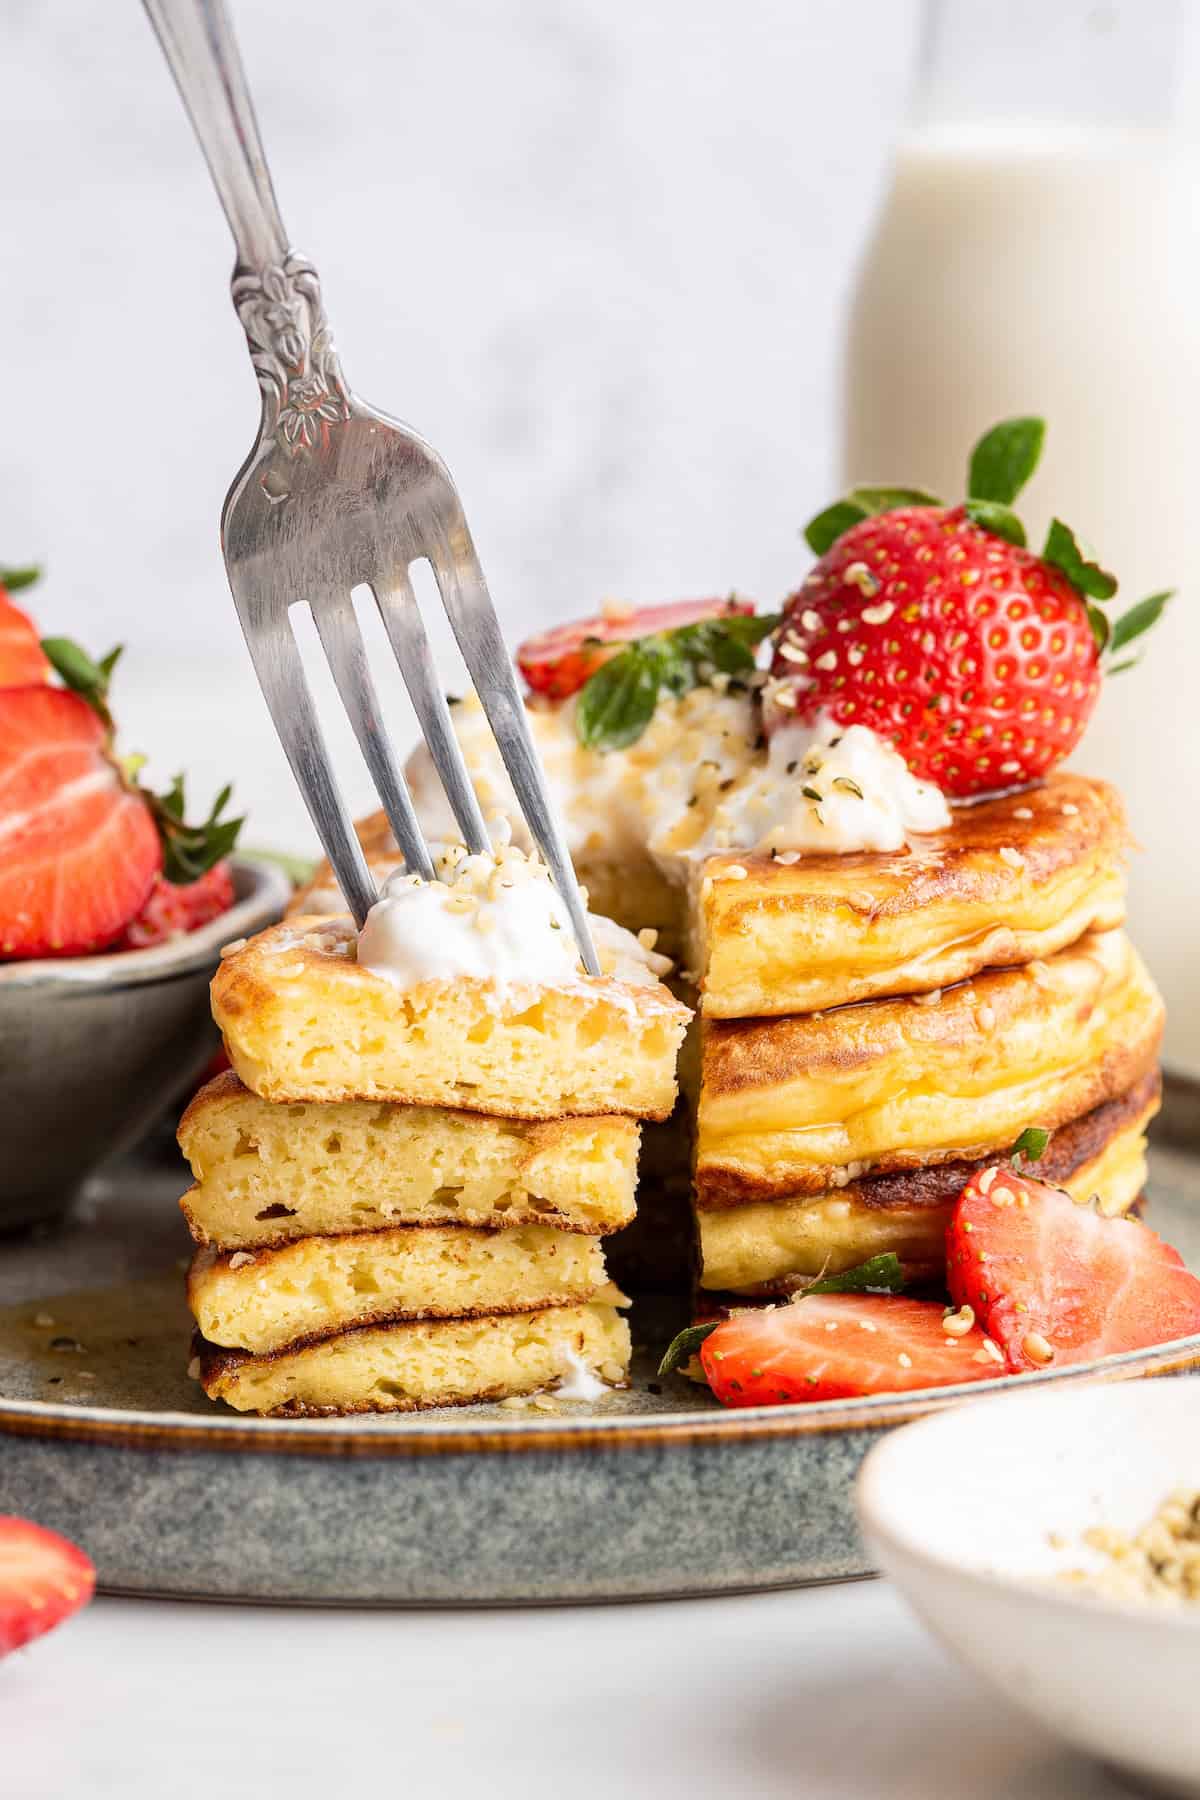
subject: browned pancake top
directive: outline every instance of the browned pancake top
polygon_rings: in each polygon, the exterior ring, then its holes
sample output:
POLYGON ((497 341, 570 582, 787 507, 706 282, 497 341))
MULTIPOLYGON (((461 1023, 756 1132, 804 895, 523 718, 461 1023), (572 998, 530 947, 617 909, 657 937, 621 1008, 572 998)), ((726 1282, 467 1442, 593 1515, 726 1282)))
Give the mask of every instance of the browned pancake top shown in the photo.
MULTIPOLYGON (((1016 851, 1023 860, 1020 882, 1037 886, 1100 854, 1115 860, 1126 852, 1130 839, 1123 805, 1115 789, 1104 781, 1059 771, 1036 786, 953 809, 951 825, 943 832, 913 839, 908 847, 897 852, 809 853, 790 865, 756 853, 732 852, 710 859, 705 867, 718 880, 725 865, 741 865, 751 876, 745 888, 755 909, 793 906, 798 894, 811 906, 846 906, 871 919, 902 915, 959 898, 977 902, 1002 897, 1014 883, 1014 866, 1001 852, 1016 851)), ((721 888, 724 904, 737 908, 737 892, 721 888)))

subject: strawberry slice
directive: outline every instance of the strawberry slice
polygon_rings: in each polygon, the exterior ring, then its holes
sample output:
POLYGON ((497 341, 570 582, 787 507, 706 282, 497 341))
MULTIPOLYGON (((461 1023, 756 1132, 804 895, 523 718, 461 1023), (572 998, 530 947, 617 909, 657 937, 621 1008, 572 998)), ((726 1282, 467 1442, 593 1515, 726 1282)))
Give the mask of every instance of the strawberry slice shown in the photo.
POLYGON ((235 897, 233 882, 228 863, 220 861, 198 879, 186 884, 173 883, 159 872, 143 906, 121 935, 117 948, 139 949, 148 947, 188 933, 218 917, 233 905, 235 897))
POLYGON ((1177 1252, 1138 1220, 1107 1217, 1050 1186, 998 1164, 973 1177, 958 1199, 947 1237, 949 1289, 958 1306, 970 1305, 989 1336, 1000 1345, 1013 1372, 1068 1365, 1118 1352, 1144 1348, 1200 1332, 1200 1281, 1188 1271, 1177 1252))
POLYGON ((753 614, 752 603, 725 598, 675 603, 637 609, 611 608, 601 615, 559 626, 526 640, 515 653, 518 666, 531 691, 561 701, 578 691, 596 671, 630 640, 651 636, 710 619, 753 614))
POLYGON ((95 1570, 89 1558, 75 1545, 53 1532, 17 1517, 0 1516, 0 1658, 42 1635, 82 1607, 91 1598, 95 1585, 95 1570))
POLYGON ((711 1390, 724 1405, 736 1407, 893 1393, 986 1379, 1004 1372, 1002 1361, 987 1350, 982 1331, 975 1325, 953 1336, 958 1321, 950 1319, 951 1331, 946 1331, 947 1310, 938 1303, 888 1295, 814 1294, 789 1304, 733 1314, 705 1339, 698 1353, 711 1390))
POLYGON ((42 649, 37 630, 29 616, 9 598, 7 592, 0 585, 0 689, 49 682, 52 672, 51 664, 42 649))
POLYGON ((149 808, 126 784, 106 752, 109 732, 92 707, 80 695, 47 686, 0 690, 0 958, 69 955, 110 945, 143 905, 162 862, 161 840, 149 808))

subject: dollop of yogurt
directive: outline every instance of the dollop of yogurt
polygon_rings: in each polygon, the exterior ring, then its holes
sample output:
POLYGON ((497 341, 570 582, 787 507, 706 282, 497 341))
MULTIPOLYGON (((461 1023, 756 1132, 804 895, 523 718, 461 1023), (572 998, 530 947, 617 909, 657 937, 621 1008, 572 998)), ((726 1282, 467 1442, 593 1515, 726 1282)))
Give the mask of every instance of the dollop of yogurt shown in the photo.
POLYGON ((870 729, 858 724, 842 727, 824 713, 811 725, 791 724, 773 731, 763 759, 748 778, 734 784, 715 806, 697 849, 741 848, 779 855, 795 852, 890 852, 902 848, 910 837, 945 829, 951 822, 947 800, 941 789, 912 775, 900 753, 870 729))
MULTIPOLYGON (((737 684, 718 684, 662 699, 642 737, 626 750, 598 752, 582 746, 575 727, 575 702, 530 707, 529 724, 574 855, 650 856, 668 878, 684 881, 689 863, 722 850, 756 851, 790 857, 807 852, 894 852, 911 836, 946 829, 952 816, 943 791, 913 775, 898 752, 865 725, 838 726, 827 713, 808 726, 791 722, 764 735, 756 694, 737 684)), ((527 841, 520 814, 478 700, 470 694, 454 707, 455 727, 482 804, 497 805, 511 821, 516 841, 527 841)), ((430 833, 455 834, 428 752, 421 745, 406 770, 421 820, 430 833)))
MULTIPOLYGON (((513 986, 570 986, 586 979, 568 914, 544 864, 515 844, 503 843, 492 855, 469 855, 461 844, 448 844, 435 853, 436 881, 398 871, 389 876, 358 937, 357 962, 402 989, 468 979, 492 984, 498 991, 513 986)), ((651 943, 604 918, 588 917, 603 974, 632 985, 652 985, 672 967, 668 959, 654 953, 651 943)))

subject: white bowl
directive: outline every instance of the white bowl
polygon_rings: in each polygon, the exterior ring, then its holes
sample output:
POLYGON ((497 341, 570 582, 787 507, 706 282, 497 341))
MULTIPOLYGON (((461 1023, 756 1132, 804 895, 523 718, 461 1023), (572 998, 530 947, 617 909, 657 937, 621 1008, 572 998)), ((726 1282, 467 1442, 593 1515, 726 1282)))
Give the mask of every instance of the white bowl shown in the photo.
POLYGON ((1073 1745, 1168 1795, 1200 1796, 1200 1605, 1173 1609, 1122 1602, 1054 1582, 1055 1573, 1099 1562, 1079 1541, 1092 1524, 1136 1531, 1175 1487, 1200 1487, 1200 1377, 1179 1378, 998 1396, 940 1412, 891 1434, 868 1455, 860 1474, 856 1499, 863 1532, 877 1565, 894 1580, 928 1628, 981 1676, 1073 1745))

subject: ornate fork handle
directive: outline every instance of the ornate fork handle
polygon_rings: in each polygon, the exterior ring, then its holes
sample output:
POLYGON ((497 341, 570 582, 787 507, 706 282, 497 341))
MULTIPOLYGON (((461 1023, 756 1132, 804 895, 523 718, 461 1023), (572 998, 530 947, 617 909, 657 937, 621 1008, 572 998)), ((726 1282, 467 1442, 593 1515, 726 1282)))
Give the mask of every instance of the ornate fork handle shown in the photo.
POLYGON ((279 449, 294 456, 316 447, 334 426, 350 418, 349 396, 322 302, 318 275, 309 260, 291 250, 281 262, 253 272, 239 270, 232 279, 232 299, 244 328, 263 397, 263 438, 273 438, 279 449))
POLYGON ((304 455, 350 415, 349 397, 323 305, 317 273, 308 261, 290 248, 280 215, 245 76, 223 0, 143 0, 201 145, 234 238, 237 258, 232 285, 233 302, 243 326, 263 397, 262 437, 289 455, 304 455))

